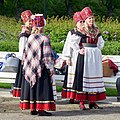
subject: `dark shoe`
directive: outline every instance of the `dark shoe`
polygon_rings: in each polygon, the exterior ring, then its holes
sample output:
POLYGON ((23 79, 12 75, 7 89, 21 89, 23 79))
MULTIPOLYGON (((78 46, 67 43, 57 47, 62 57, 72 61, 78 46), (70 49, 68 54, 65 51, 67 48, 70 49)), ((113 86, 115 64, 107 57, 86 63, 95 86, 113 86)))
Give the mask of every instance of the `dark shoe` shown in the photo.
POLYGON ((40 111, 39 113, 38 111, 38 116, 52 116, 52 113, 51 113, 44 111, 40 111))
POLYGON ((36 111, 31 111, 30 114, 33 115, 37 115, 39 113, 36 111))
POLYGON ((74 104, 74 99, 70 99, 69 102, 70 104, 74 104))
POLYGON ((103 109, 103 107, 97 106, 99 105, 94 102, 92 102, 89 104, 89 108, 92 109, 103 109))

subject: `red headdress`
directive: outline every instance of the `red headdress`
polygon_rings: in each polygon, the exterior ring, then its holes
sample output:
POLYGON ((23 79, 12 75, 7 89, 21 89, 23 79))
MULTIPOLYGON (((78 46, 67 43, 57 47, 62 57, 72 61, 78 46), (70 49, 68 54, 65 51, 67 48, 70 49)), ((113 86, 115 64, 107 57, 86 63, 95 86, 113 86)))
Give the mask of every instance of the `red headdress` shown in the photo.
POLYGON ((43 14, 36 14, 32 16, 31 15, 32 21, 32 26, 35 27, 33 26, 38 27, 44 27, 46 24, 46 20, 44 18, 43 14))
POLYGON ((82 22, 83 18, 81 16, 81 12, 77 12, 75 13, 74 14, 73 19, 76 23, 81 20, 82 22))
POLYGON ((81 15, 84 20, 85 20, 89 17, 94 15, 93 14, 90 8, 89 7, 85 7, 81 12, 81 15))
POLYGON ((25 24, 28 20, 29 20, 32 14, 33 13, 29 10, 25 10, 27 11, 23 11, 21 14, 21 18, 25 24))

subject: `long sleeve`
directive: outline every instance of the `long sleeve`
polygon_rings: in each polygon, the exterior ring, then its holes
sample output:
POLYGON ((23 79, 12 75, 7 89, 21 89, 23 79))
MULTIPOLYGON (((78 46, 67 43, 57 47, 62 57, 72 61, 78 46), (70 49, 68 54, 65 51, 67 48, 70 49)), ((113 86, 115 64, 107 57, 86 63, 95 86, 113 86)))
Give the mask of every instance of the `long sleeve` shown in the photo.
POLYGON ((20 36, 19 45, 19 59, 22 59, 23 52, 26 42, 28 38, 24 36, 22 36, 21 38, 20 36))
POLYGON ((104 41, 102 37, 103 36, 99 36, 98 38, 98 42, 97 45, 99 49, 102 49, 104 46, 104 41))
POLYGON ((43 62, 44 62, 46 67, 51 70, 55 69, 54 68, 54 62, 52 52, 52 50, 51 46, 50 41, 47 37, 43 36, 43 62))
POLYGON ((62 55, 63 59, 65 59, 66 60, 71 58, 71 49, 69 43, 69 39, 71 35, 71 31, 69 31, 67 35, 67 37, 63 48, 62 55))
POLYGON ((69 44, 72 49, 77 52, 79 52, 80 48, 79 44, 80 42, 81 37, 74 34, 70 36, 69 40, 69 44))

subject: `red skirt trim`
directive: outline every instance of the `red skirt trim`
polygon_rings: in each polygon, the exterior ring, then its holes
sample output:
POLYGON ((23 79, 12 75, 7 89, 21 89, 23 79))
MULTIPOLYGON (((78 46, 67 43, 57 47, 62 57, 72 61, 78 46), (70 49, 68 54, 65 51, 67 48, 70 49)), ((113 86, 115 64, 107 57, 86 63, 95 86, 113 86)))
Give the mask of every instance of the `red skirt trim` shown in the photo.
POLYGON ((20 97, 21 95, 21 89, 14 89, 12 92, 13 97, 20 97))
POLYGON ((81 101, 86 101, 86 100, 90 101, 94 101, 105 100, 106 98, 106 93, 105 92, 99 93, 90 93, 86 92, 88 93, 84 92, 80 92, 73 90, 75 91, 66 90, 68 89, 63 89, 62 92, 62 98, 66 98, 75 99, 81 101))
POLYGON ((37 111, 40 110, 53 111, 57 110, 56 109, 56 106, 54 102, 52 103, 34 103, 24 102, 20 102, 20 109, 24 110, 28 109, 32 110, 30 111, 37 110, 37 111))

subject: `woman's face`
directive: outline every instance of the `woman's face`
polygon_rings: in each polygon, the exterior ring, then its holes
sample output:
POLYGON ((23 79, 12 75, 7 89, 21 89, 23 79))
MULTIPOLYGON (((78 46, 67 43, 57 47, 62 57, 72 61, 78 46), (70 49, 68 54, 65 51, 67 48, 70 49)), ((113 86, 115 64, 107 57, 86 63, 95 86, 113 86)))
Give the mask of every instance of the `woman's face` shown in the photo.
POLYGON ((86 22, 90 28, 94 23, 94 16, 91 16, 87 18, 86 21, 86 22))
POLYGON ((25 26, 30 28, 31 26, 32 28, 32 20, 30 18, 25 24, 25 26))
POLYGON ((84 26, 84 21, 80 20, 82 21, 78 21, 76 25, 79 30, 83 28, 84 26))

